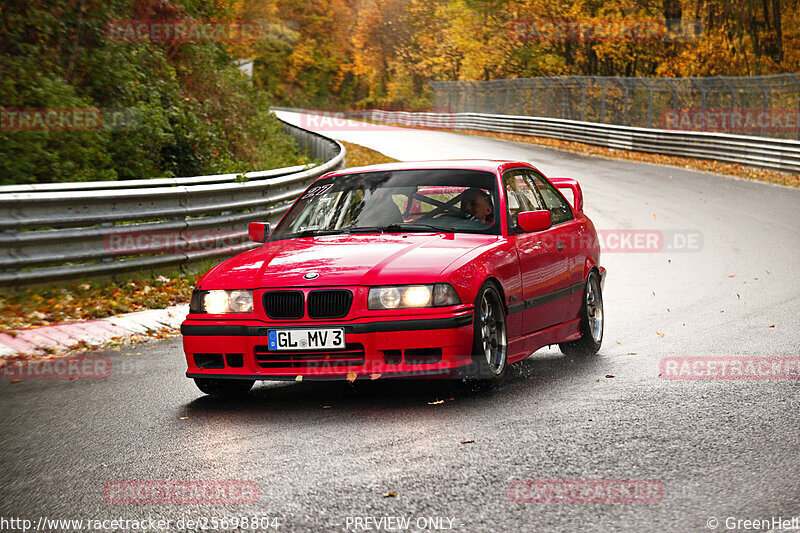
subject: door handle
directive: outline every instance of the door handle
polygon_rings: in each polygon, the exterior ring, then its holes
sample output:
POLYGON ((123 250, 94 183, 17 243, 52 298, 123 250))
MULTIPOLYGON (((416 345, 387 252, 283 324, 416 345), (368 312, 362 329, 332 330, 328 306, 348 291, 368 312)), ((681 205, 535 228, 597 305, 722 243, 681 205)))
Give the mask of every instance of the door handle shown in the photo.
POLYGON ((564 243, 562 241, 558 241, 556 244, 557 249, 559 250, 563 250, 565 247, 564 243))

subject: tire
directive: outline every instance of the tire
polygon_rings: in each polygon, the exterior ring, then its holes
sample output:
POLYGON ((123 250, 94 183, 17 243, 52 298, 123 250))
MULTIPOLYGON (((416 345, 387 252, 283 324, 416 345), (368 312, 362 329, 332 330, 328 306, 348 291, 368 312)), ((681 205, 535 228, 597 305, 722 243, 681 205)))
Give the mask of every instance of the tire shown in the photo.
POLYGON ((195 383, 202 392, 208 395, 219 398, 230 398, 241 397, 247 394, 253 386, 255 381, 253 380, 227 379, 201 378, 194 378, 195 383))
POLYGON ((602 343, 604 320, 602 293, 598 272, 592 270, 587 278, 581 308, 580 339, 558 344, 562 353, 569 356, 590 356, 599 352, 602 343))
POLYGON ((508 352, 506 322, 506 316, 502 298, 494 283, 485 283, 476 295, 473 325, 473 360, 476 371, 470 378, 489 383, 499 382, 504 378, 508 362, 508 352))

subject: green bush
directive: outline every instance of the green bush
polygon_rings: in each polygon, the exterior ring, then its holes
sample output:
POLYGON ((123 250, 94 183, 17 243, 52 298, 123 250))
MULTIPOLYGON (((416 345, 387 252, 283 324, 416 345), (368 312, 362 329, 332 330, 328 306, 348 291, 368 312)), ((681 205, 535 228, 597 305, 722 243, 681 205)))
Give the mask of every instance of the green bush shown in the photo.
POLYGON ((132 12, 129 0, 6 0, 0 8, 0 107, 38 109, 93 108, 104 111, 119 110, 128 119, 121 128, 104 127, 94 131, 18 131, 5 127, 0 130, 0 184, 129 179, 249 171, 292 165, 304 160, 292 138, 282 132, 279 122, 268 112, 269 102, 235 66, 235 58, 224 43, 134 43, 112 42, 104 34, 107 21, 143 18, 166 20, 191 17, 203 21, 233 17, 234 4, 182 1, 170 3, 137 2, 132 12))

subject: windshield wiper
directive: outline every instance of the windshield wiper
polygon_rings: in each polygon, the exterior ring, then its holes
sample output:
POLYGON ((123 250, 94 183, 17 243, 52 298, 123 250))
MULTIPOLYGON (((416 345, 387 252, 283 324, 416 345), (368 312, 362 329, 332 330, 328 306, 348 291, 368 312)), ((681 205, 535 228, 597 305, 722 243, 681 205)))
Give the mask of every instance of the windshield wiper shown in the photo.
POLYGON ((333 230, 329 229, 307 229, 295 235, 302 237, 308 237, 328 235, 343 234, 349 233, 349 229, 337 229, 333 230))
POLYGON ((352 227, 348 228, 349 232, 353 234, 364 233, 383 233, 385 228, 376 226, 359 226, 357 227, 352 227))
POLYGON ((404 223, 400 224, 389 224, 385 229, 389 232, 429 232, 431 231, 452 233, 456 230, 450 228, 421 223, 404 223))

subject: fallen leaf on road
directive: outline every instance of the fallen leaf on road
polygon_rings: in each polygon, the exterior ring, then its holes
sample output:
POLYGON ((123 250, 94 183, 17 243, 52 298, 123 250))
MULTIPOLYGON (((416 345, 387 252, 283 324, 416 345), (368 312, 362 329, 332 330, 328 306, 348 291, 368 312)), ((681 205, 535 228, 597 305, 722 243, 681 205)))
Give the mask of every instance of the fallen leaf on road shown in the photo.
POLYGON ((619 345, 623 344, 620 342, 622 341, 617 340, 616 343, 619 345))
POLYGON ((348 382, 353 382, 357 379, 357 375, 356 373, 351 371, 347 374, 347 378, 346 378, 348 382))
POLYGON ((382 496, 385 498, 396 497, 398 493, 394 492, 387 492, 382 494, 382 496))
POLYGON ((462 440, 461 439, 460 444, 470 444, 476 442, 473 440, 462 440))
POLYGON ((730 278, 734 278, 736 276, 733 274, 727 276, 730 278))
POLYGON ((628 352, 627 355, 637 355, 637 352, 628 352))
POLYGON ((768 327, 772 328, 775 328, 775 324, 772 324, 768 327))
POLYGON ((656 332, 657 335, 662 338, 666 335, 665 334, 661 332, 656 332))

